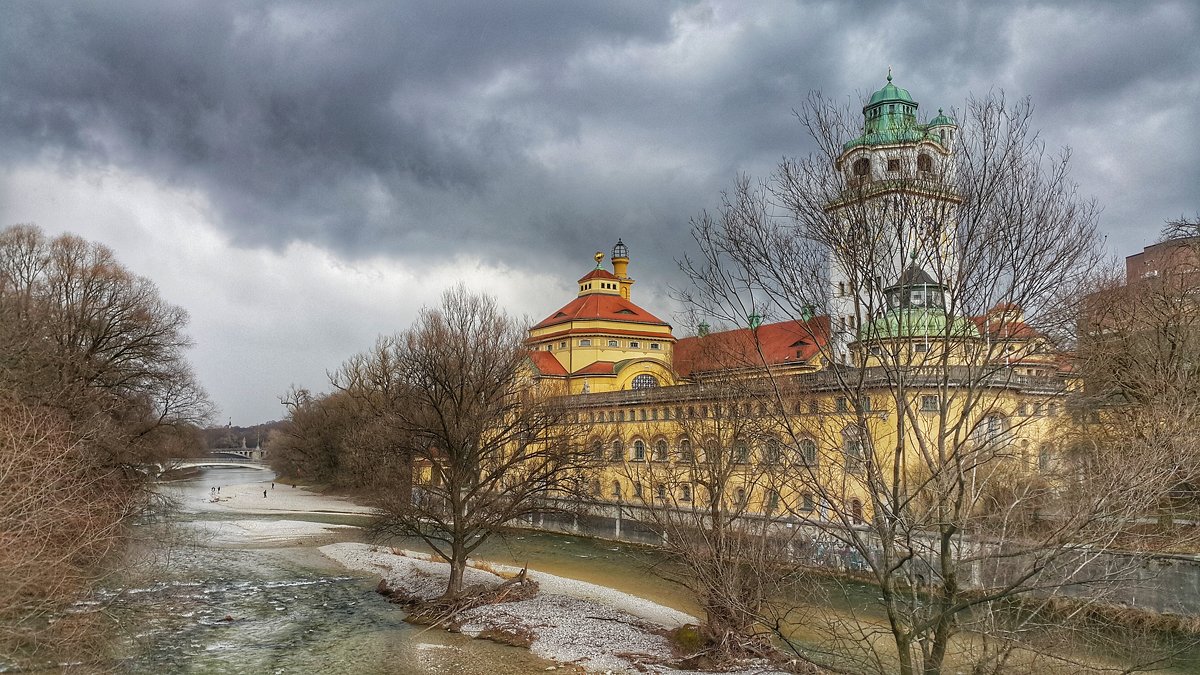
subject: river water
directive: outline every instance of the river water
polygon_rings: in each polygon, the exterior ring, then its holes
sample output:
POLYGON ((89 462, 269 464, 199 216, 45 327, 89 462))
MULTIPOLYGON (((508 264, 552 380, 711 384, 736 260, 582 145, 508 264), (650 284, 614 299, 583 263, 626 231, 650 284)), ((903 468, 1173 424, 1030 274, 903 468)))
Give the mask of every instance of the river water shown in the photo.
MULTIPOLYGON (((356 529, 304 546, 274 547, 252 542, 234 545, 206 542, 204 536, 189 537, 190 523, 260 518, 274 520, 281 516, 254 516, 208 511, 194 506, 203 503, 211 486, 270 481, 272 474, 257 469, 204 469, 198 477, 171 483, 164 491, 181 501, 183 508, 168 524, 150 524, 141 528, 147 539, 134 558, 139 562, 120 584, 112 585, 96 599, 119 624, 122 658, 115 666, 124 673, 299 673, 430 674, 434 673, 507 674, 543 671, 550 663, 532 656, 529 651, 406 624, 401 610, 373 591, 378 579, 347 571, 323 556, 311 544, 355 539, 360 535, 356 529)), ((304 515, 286 515, 289 520, 314 519, 304 515)))
MULTIPOLYGON (((204 534, 229 521, 289 519, 323 523, 365 524, 363 516, 325 514, 251 515, 210 508, 204 503, 212 486, 261 483, 267 491, 274 474, 256 469, 209 468, 190 478, 165 484, 162 491, 182 505, 168 523, 148 523, 138 530, 144 535, 128 574, 108 586, 95 600, 120 626, 117 671, 137 673, 317 673, 411 674, 448 673, 504 675, 545 671, 551 664, 524 650, 403 623, 404 612, 373 591, 379 578, 345 570, 319 553, 316 546, 334 541, 362 541, 361 530, 345 528, 284 545, 265 539, 214 539, 204 534)), ((605 541, 541 533, 519 533, 492 539, 475 556, 612 587, 696 615, 697 610, 685 590, 663 581, 653 568, 663 562, 651 551, 605 541)), ((875 594, 864 585, 844 584, 815 589, 805 611, 835 623, 854 614, 856 621, 881 622, 883 617, 871 608, 875 594)), ((818 656, 826 639, 818 628, 809 635, 800 630, 795 636, 818 656)), ((1192 672, 1193 658, 1184 657, 1173 672, 1192 672)), ((408 548, 421 548, 417 542, 396 542, 408 548)))

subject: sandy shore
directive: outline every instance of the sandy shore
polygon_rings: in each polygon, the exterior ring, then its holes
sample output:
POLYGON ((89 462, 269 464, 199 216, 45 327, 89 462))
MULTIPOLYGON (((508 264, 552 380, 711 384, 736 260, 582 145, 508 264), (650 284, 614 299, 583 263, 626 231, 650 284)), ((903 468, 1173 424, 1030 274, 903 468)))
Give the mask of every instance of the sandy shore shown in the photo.
POLYGON ((219 499, 215 503, 205 499, 196 504, 186 505, 205 511, 223 511, 257 515, 272 514, 370 514, 375 512, 369 507, 356 504, 345 498, 320 494, 279 482, 272 483, 269 479, 261 482, 227 485, 220 485, 219 499))
POLYGON ((191 521, 184 524, 195 532, 197 537, 206 544, 212 546, 257 546, 272 547, 307 544, 313 546, 315 540, 331 541, 340 532, 357 529, 353 526, 318 523, 309 521, 287 520, 247 520, 226 521, 191 521))
MULTIPOLYGON (((459 615, 462 632, 475 637, 491 629, 519 630, 535 636, 530 648, 536 656, 594 673, 688 673, 662 665, 673 658, 665 631, 698 620, 691 615, 606 587, 531 570, 527 576, 539 583, 539 595, 527 600, 477 607, 459 615)), ((450 567, 446 563, 431 561, 426 553, 407 551, 398 556, 386 548, 354 543, 339 543, 320 547, 320 551, 348 568, 379 574, 390 586, 425 599, 437 598, 444 588, 450 567)), ((468 568, 464 576, 465 585, 497 586, 504 578, 484 569, 468 568)), ((519 568, 488 563, 487 568, 505 576, 517 573, 519 568)), ((754 667, 741 673, 767 673, 772 671, 754 667)))

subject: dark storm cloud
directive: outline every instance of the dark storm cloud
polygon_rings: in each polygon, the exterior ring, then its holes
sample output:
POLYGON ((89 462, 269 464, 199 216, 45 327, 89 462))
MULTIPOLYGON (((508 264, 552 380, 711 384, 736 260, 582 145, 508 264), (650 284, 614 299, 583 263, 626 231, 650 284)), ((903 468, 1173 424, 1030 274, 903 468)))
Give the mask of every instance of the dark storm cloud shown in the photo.
POLYGON ((764 174, 779 157, 808 151, 793 111, 813 89, 854 101, 879 86, 889 63, 928 112, 997 87, 1034 98, 1049 145, 1075 144, 1085 192, 1104 192, 1109 214, 1122 225, 1138 216, 1151 221, 1121 243, 1124 249, 1150 238, 1165 217, 1196 210, 1196 91, 1198 10, 1189 3, 780 3, 776 4, 603 2, 205 3, 8 4, 0 33, 0 162, 59 161, 64 167, 115 164, 206 193, 225 229, 241 244, 276 246, 304 239, 352 256, 372 252, 440 257, 464 252, 535 260, 566 271, 582 271, 591 250, 623 235, 640 255, 641 288, 660 287, 687 242, 687 218, 715 200, 739 169, 764 174), (1123 172, 1105 171, 1129 125, 1156 114, 1170 120, 1179 155, 1122 156, 1123 172), (1175 100, 1161 89, 1180 82, 1175 100))

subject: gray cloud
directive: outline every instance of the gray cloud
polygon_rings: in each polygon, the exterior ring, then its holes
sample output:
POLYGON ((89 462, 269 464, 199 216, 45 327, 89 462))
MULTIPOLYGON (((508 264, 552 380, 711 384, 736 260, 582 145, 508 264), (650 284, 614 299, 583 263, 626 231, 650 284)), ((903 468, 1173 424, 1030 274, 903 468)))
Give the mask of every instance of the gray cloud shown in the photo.
POLYGON ((738 171, 765 175, 781 156, 806 153, 809 146, 792 112, 812 89, 855 103, 881 84, 888 64, 929 115, 992 89, 1033 98, 1048 146, 1072 145, 1081 191, 1100 197, 1115 250, 1125 255, 1150 242, 1166 218, 1197 211, 1200 47, 1200 9, 1190 2, 918 3, 771 2, 384 2, 145 2, 6 4, 0 36, 0 169, 51 162, 66 174, 114 167, 205 196, 215 220, 238 247, 279 249, 304 241, 351 259, 376 253, 402 260, 445 261, 461 253, 536 265, 568 279, 587 268, 590 252, 622 236, 632 249, 640 298, 677 281, 672 262, 689 247, 688 217, 713 204, 738 171))

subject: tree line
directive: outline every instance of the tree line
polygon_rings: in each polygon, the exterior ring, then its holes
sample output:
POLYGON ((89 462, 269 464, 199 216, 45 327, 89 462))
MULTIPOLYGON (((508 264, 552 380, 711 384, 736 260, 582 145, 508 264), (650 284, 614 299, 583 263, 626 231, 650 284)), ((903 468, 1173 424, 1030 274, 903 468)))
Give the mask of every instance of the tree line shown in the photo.
POLYGON ((88 594, 125 551, 131 522, 152 504, 149 464, 195 452, 201 444, 198 426, 206 421, 212 408, 185 359, 187 313, 162 299, 153 283, 122 266, 108 247, 71 235, 49 237, 34 225, 17 225, 0 230, 0 570, 0 664, 15 666, 43 664, 66 654, 81 662, 103 654, 108 627, 102 611, 65 611, 88 594))

